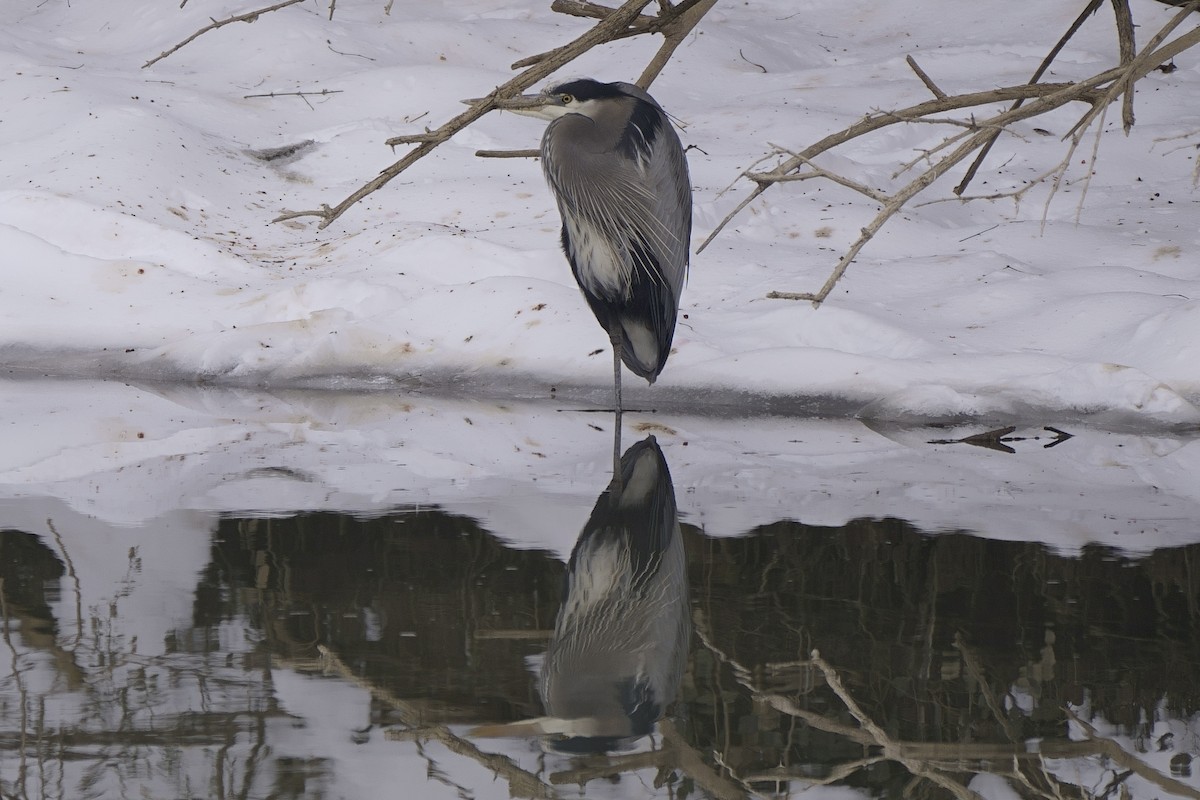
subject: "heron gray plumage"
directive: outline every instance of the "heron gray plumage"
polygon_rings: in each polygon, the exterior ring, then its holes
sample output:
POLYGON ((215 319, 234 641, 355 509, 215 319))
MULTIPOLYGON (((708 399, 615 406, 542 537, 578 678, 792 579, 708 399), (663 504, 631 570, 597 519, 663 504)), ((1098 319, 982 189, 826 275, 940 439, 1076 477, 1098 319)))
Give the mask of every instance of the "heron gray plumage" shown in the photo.
POLYGON ((562 247, 586 301, 609 336, 614 355, 614 399, 617 412, 621 410, 621 363, 653 385, 663 368, 671 350, 680 297, 688 269, 692 213, 692 195, 684 149, 666 113, 648 93, 633 84, 579 79, 556 85, 538 95, 497 102, 498 107, 548 120, 540 150, 545 176, 555 196, 562 219, 562 247))

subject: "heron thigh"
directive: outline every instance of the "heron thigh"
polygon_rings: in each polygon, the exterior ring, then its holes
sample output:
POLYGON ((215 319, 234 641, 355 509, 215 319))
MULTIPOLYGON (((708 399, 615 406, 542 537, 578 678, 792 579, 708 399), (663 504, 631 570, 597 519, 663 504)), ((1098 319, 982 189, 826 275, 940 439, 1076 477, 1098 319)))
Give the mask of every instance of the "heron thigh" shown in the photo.
POLYGON ((628 316, 621 315, 619 321, 632 352, 628 354, 648 371, 656 374, 659 368, 660 344, 657 332, 642 320, 628 316))

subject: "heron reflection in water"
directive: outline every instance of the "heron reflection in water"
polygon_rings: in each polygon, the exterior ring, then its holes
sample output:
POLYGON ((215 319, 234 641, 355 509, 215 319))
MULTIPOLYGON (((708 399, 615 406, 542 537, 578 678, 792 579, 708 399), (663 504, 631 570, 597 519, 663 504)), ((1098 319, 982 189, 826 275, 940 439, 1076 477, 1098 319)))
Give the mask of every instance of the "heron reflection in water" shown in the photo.
POLYGON ((648 735, 678 694, 686 659, 690 629, 685 558, 669 467, 653 435, 631 446, 622 456, 610 486, 601 494, 572 551, 568 565, 565 595, 541 669, 539 689, 548 716, 516 723, 476 728, 477 735, 544 735, 547 747, 561 752, 584 753, 627 749, 639 738, 648 735))

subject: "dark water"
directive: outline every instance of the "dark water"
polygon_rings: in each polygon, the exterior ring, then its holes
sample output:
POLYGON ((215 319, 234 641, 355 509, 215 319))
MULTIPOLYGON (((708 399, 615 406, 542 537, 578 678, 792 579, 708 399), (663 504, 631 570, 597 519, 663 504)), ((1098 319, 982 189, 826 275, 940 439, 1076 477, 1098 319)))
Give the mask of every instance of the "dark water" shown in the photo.
MULTIPOLYGON (((167 631, 165 654, 140 657, 138 642, 107 640, 121 601, 66 616, 89 563, 67 563, 49 537, 11 528, 0 533, 0 596, 5 624, 0 691, 0 789, 5 797, 252 797, 256 798, 592 796, 790 796, 804 790, 875 797, 1039 798, 1199 796, 1190 761, 1200 742, 1200 545, 1158 550, 1135 558, 1096 545, 1066 556, 1034 541, 994 541, 959 532, 925 533, 901 519, 859 519, 836 529, 783 520, 717 539, 675 516, 669 475, 649 468, 601 495, 570 566, 547 552, 514 549, 472 520, 431 507, 403 508, 370 519, 341 514, 218 519, 191 601, 191 622, 167 631), (503 726, 548 716, 547 690, 568 716, 604 718, 604 736, 534 733, 503 726), (590 609, 598 616, 570 634, 555 622, 572 591, 577 623, 590 609), (557 645, 542 663, 560 683, 539 690, 539 660, 557 645)), ((130 575, 142 569, 130 548, 130 575)))

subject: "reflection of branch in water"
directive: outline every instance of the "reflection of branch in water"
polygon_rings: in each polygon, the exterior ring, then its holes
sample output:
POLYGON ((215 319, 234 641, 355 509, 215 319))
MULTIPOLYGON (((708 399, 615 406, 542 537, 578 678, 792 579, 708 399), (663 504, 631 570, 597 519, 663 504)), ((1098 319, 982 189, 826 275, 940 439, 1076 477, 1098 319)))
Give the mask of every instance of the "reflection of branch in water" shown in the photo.
POLYGON ((677 729, 669 718, 658 721, 664 749, 649 752, 604 755, 583 759, 582 766, 549 775, 550 782, 556 786, 567 785, 583 786, 593 780, 607 778, 617 774, 655 767, 660 775, 678 770, 690 777, 696 785, 716 800, 744 800, 749 795, 758 794, 747 784, 731 780, 713 769, 677 729))
POLYGON ((998 700, 973 651, 967 646, 961 632, 957 632, 952 646, 959 651, 968 674, 978 685, 986 705, 994 717, 1001 726, 1007 738, 1014 743, 1020 741, 1020 737, 1011 722, 1001 708, 998 700))
POLYGON ((468 740, 456 735, 445 726, 438 724, 427 726, 423 725, 424 714, 419 707, 353 673, 338 656, 323 645, 318 645, 320 667, 327 673, 333 673, 368 692, 375 699, 399 713, 411 728, 407 730, 387 730, 384 737, 393 741, 438 742, 454 753, 472 759, 509 783, 510 796, 534 798, 538 800, 555 800, 559 796, 554 789, 504 755, 484 752, 468 740))
POLYGON ((48 518, 46 524, 53 536, 65 563, 68 575, 72 582, 75 601, 76 630, 74 642, 69 645, 64 642, 63 647, 69 650, 79 646, 83 639, 82 593, 80 580, 70 555, 66 548, 62 538, 52 519, 48 518))
MULTIPOLYGON (((708 635, 704 624, 697 620, 694 629, 702 644, 716 656, 718 660, 731 668, 736 681, 755 696, 782 713, 802 720, 814 728, 843 737, 860 744, 867 745, 874 744, 875 740, 868 734, 861 730, 799 706, 790 698, 780 694, 763 691, 750 680, 751 671, 719 648, 708 635)), ((790 666, 802 668, 812 668, 816 665, 811 661, 791 662, 790 666)))
POLYGON ((845 688, 835 670, 821 658, 818 650, 812 650, 812 661, 822 672, 831 689, 845 705, 862 727, 883 750, 884 757, 897 761, 911 773, 949 791, 961 800, 981 800, 980 796, 958 781, 930 768, 926 762, 908 757, 902 743, 896 743, 865 713, 845 688))
MULTIPOLYGON (((962 654, 967 672, 983 692, 985 703, 1013 743, 1009 744, 895 741, 862 708, 846 688, 836 670, 814 650, 809 661, 792 662, 791 667, 814 667, 859 725, 854 727, 799 706, 791 697, 760 690, 751 679, 751 671, 714 645, 701 618, 697 618, 695 628, 698 640, 723 664, 730 668, 737 682, 771 707, 821 730, 863 745, 880 748, 880 754, 840 764, 828 775, 816 780, 803 776, 808 785, 825 785, 845 779, 857 771, 883 760, 897 761, 918 780, 926 781, 948 792, 959 800, 981 800, 979 795, 946 772, 989 772, 1011 778, 1021 796, 1053 800, 1064 800, 1069 797, 1096 800, 1122 794, 1125 781, 1135 775, 1174 795, 1200 800, 1200 791, 1153 768, 1112 740, 1099 736, 1095 728, 1067 707, 1064 712, 1084 730, 1088 738, 1081 741, 1042 741, 1036 750, 1028 750, 1005 715, 976 658, 959 636, 953 645, 962 654), (1045 758, 1064 759, 1093 758, 1099 756, 1113 763, 1112 776, 1105 788, 1090 791, 1063 781, 1047 770, 1045 758)), ((791 781, 802 777, 782 767, 734 778, 747 784, 762 781, 791 781)))
POLYGON ((1165 775, 1151 767, 1121 747, 1113 740, 1098 736, 1096 729, 1089 723, 1077 715, 1069 706, 1064 709, 1068 717, 1082 727, 1088 736, 1087 742, 1095 746, 1095 752, 1107 758, 1122 767, 1155 784, 1167 792, 1181 796, 1200 799, 1200 791, 1182 782, 1165 775))
POLYGON ((664 740, 680 770, 691 777, 701 787, 718 800, 741 800, 750 788, 744 784, 736 783, 709 767, 697 750, 688 743, 669 720, 665 719, 660 722, 660 730, 664 740))
MULTIPOLYGON (((854 727, 799 706, 789 698, 778 694, 761 692, 750 680, 750 671, 717 647, 711 640, 701 621, 697 620, 695 630, 698 638, 721 662, 731 667, 737 681, 776 710, 802 720, 814 728, 837 735, 865 746, 875 746, 882 749, 882 754, 841 764, 829 775, 813 784, 827 785, 846 778, 859 770, 885 760, 897 761, 916 778, 924 780, 948 791, 960 800, 982 800, 979 795, 956 780, 938 771, 931 763, 933 757, 949 757, 948 769, 961 770, 964 752, 955 745, 896 742, 866 714, 846 689, 836 671, 813 649, 809 662, 796 662, 796 666, 812 667, 820 671, 826 683, 858 723, 859 727, 854 727)), ((1015 748, 982 745, 983 752, 974 754, 977 758, 1002 760, 1015 756, 1015 748)), ((785 771, 774 774, 756 774, 752 779, 784 780, 798 777, 785 771)))
MULTIPOLYGON (((886 760, 882 755, 856 760, 837 765, 825 777, 805 779, 808 785, 815 786, 823 786, 832 785, 851 776, 855 772, 886 760)), ((744 780, 749 783, 764 782, 789 782, 797 780, 797 775, 783 767, 773 770, 763 771, 745 776, 744 780)))
POLYGON ((27 734, 28 728, 28 698, 20 667, 20 655, 12 641, 10 631, 10 620, 4 584, 4 579, 0 576, 0 627, 0 634, 11 654, 11 670, 20 705, 19 723, 20 727, 19 742, 18 780, 16 784, 18 796, 24 796, 27 765, 26 760, 28 748, 27 734))
POLYGON ((603 779, 625 772, 631 772, 652 767, 661 770, 669 764, 668 753, 664 750, 653 751, 603 755, 580 758, 582 765, 569 770, 560 771, 550 774, 549 782, 555 786, 568 785, 583 786, 592 780, 603 779))
MULTIPOLYGON (((485 752, 468 740, 456 735, 443 725, 435 725, 427 727, 399 730, 392 729, 385 732, 385 738, 391 741, 414 741, 420 743, 434 740, 455 754, 470 758, 507 781, 511 797, 534 798, 538 800, 556 800, 559 796, 556 791, 533 774, 523 769, 511 759, 501 754, 485 752)), ((377 699, 381 698, 372 690, 377 699)))

